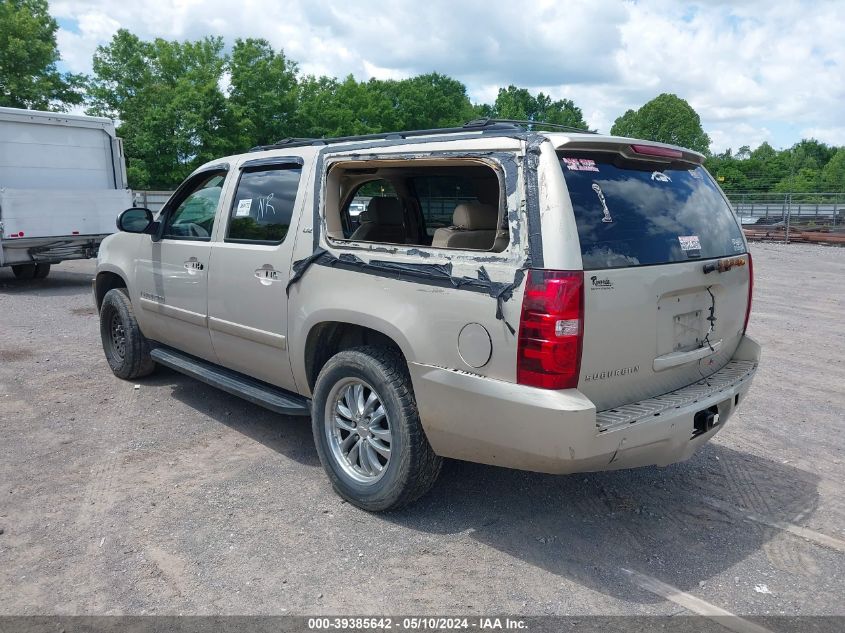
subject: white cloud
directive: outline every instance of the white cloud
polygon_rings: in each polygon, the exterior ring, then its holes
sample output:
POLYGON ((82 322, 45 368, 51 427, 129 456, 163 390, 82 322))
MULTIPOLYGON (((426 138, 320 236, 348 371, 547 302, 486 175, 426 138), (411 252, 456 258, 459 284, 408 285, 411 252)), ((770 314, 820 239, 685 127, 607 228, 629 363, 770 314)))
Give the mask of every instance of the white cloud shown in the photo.
POLYGON ((575 100, 592 126, 607 132, 617 116, 663 92, 673 92, 688 100, 699 113, 716 150, 768 141, 777 146, 791 145, 807 132, 829 143, 842 143, 845 126, 845 13, 840 2, 797 0, 778 2, 748 0, 744 2, 655 0, 602 2, 582 0, 498 4, 480 0, 395 0, 389 4, 370 0, 348 3, 320 0, 279 2, 244 0, 235 6, 224 0, 139 0, 119 4, 111 0, 57 0, 50 5, 55 17, 75 22, 75 28, 59 31, 59 45, 68 70, 90 73, 92 53, 98 44, 105 44, 119 27, 127 28, 141 37, 180 39, 220 34, 230 46, 236 37, 264 37, 299 63, 302 72, 340 76, 396 78, 434 70, 463 80, 474 100, 491 102, 500 86, 512 84, 575 100))
POLYGON ((108 41, 120 27, 120 23, 104 13, 92 11, 80 14, 76 17, 78 31, 72 31, 60 29, 57 35, 57 42, 62 55, 63 62, 72 70, 79 72, 89 72, 94 49, 97 45, 108 41))
POLYGON ((757 127, 748 123, 741 122, 730 126, 729 128, 721 127, 717 127, 710 129, 709 134, 711 138, 712 147, 719 151, 723 150, 730 147, 734 152, 743 146, 748 146, 753 149, 765 142, 772 144, 773 140, 773 136, 772 131, 765 127, 757 127))
POLYGON ((802 128, 801 133, 801 138, 814 138, 818 140, 823 140, 831 144, 841 146, 845 146, 845 126, 829 127, 825 128, 817 127, 802 128))
POLYGON ((366 76, 382 80, 398 80, 405 77, 405 73, 395 69, 379 67, 371 63, 365 59, 363 59, 363 66, 366 76))

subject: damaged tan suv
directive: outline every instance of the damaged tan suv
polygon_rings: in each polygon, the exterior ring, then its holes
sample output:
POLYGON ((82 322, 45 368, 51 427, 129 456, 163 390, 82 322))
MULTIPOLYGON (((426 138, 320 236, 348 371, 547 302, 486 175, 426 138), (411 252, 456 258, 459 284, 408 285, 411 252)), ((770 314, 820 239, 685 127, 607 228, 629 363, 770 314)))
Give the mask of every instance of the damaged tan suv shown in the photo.
POLYGON ((745 333, 751 305, 752 261, 735 215, 697 153, 677 147, 562 129, 539 132, 537 125, 481 119, 463 127, 333 139, 291 139, 205 164, 181 185, 158 215, 139 207, 126 210, 100 249, 94 288, 106 358, 117 377, 135 380, 162 364, 282 414, 311 416, 318 454, 337 493, 365 510, 385 510, 411 502, 432 487, 445 457, 555 474, 668 464, 685 459, 721 429, 749 390, 761 350, 745 333))

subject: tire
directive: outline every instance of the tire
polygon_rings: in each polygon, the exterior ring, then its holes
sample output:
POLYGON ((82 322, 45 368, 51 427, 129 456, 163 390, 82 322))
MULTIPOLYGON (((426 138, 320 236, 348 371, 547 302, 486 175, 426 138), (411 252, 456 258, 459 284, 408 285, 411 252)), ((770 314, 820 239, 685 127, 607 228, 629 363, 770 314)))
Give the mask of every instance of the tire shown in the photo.
POLYGON ((51 263, 39 263, 35 265, 34 278, 37 279, 43 279, 47 277, 50 271, 51 267, 51 263))
POLYGON ((25 280, 30 280, 34 278, 36 273, 36 264, 19 264, 10 266, 16 279, 25 280))
POLYGON ((443 460, 433 452, 423 431, 406 363, 400 353, 389 348, 366 346, 343 351, 332 357, 321 370, 315 386, 312 411, 312 428, 319 458, 336 492, 351 503, 370 512, 396 509, 414 501, 430 490, 439 475, 443 460), (345 407, 348 401, 359 402, 356 396, 358 386, 362 388, 360 402, 370 403, 370 396, 374 393, 385 414, 381 417, 379 405, 367 415, 366 408, 345 407), (364 459, 367 454, 375 457, 382 470, 373 467, 371 459, 364 459), (337 426, 336 419, 357 430, 346 430, 337 426), (349 459, 344 459, 343 446, 352 447, 348 453, 349 459), (389 443, 389 459, 381 452, 389 443), (361 422, 349 424, 354 418, 361 422), (335 412, 346 411, 350 416, 335 412))
POLYGON ((124 379, 133 379, 151 374, 155 368, 155 364, 150 355, 149 341, 142 334, 135 318, 131 302, 124 288, 118 288, 107 291, 100 310, 100 330, 102 343, 106 358, 115 376, 124 379))

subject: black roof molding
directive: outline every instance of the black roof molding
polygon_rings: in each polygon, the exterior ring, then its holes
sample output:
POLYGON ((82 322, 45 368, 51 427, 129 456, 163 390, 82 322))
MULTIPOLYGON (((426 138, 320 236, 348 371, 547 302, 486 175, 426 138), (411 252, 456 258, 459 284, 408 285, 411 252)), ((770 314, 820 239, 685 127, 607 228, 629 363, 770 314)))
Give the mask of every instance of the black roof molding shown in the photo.
POLYGON ((561 131, 574 133, 597 134, 597 132, 587 129, 583 129, 572 126, 541 121, 510 119, 483 118, 467 123, 465 127, 472 124, 483 125, 490 125, 494 124, 511 125, 522 129, 526 131, 541 131, 546 129, 554 131, 561 131))
POLYGON ((553 130, 582 133, 596 133, 589 130, 584 130, 568 126, 538 121, 527 121, 504 119, 482 118, 470 121, 460 127, 437 128, 417 130, 399 131, 327 138, 298 138, 290 137, 282 139, 273 144, 254 147, 249 151, 253 152, 307 146, 322 146, 341 143, 372 140, 397 140, 423 136, 442 135, 471 132, 502 134, 517 132, 528 132, 540 128, 548 128, 553 130))

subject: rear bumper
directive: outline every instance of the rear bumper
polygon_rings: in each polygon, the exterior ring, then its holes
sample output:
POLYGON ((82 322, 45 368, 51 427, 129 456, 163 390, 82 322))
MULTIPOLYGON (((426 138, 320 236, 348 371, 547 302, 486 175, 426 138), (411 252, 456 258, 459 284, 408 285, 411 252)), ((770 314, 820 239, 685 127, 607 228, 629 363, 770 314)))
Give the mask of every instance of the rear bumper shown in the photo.
POLYGON ((671 464, 688 458, 723 427, 750 388, 760 356, 760 345, 744 336, 730 363, 707 379, 659 397, 597 413, 594 404, 578 390, 550 391, 494 380, 468 373, 412 363, 410 369, 423 426, 434 451, 441 456, 520 469, 553 473, 566 473, 671 464), (695 413, 716 406, 720 422, 710 430, 693 437, 695 413))

